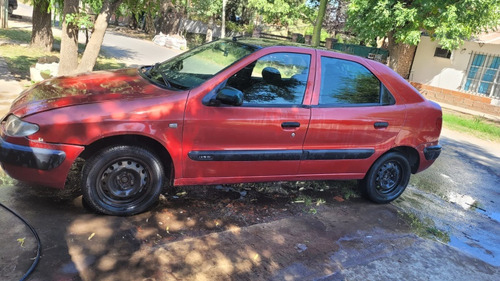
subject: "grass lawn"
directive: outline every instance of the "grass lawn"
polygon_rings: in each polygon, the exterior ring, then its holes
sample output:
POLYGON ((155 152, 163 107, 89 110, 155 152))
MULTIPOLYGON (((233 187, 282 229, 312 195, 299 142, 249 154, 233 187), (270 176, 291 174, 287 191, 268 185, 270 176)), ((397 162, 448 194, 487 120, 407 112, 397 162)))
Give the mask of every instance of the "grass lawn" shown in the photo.
MULTIPOLYGON (((0 46, 0 54, 6 61, 13 75, 20 80, 30 80, 29 68, 35 64, 40 57, 49 56, 54 56, 59 57, 59 51, 46 52, 36 48, 30 48, 28 45, 31 39, 31 31, 18 29, 0 29, 0 38, 10 39, 20 44, 11 44, 0 46)), ((100 55, 93 70, 116 69, 125 67, 125 64, 118 61, 116 59, 110 58, 100 55)), ((60 38, 54 37, 54 49, 58 49, 60 45, 60 38)), ((84 50, 84 45, 79 44, 80 53, 84 50)))
POLYGON ((481 138, 500 142, 500 124, 493 122, 481 117, 477 116, 472 116, 458 113, 451 111, 444 111, 443 116, 443 125, 448 128, 454 130, 473 134, 476 136, 481 138))

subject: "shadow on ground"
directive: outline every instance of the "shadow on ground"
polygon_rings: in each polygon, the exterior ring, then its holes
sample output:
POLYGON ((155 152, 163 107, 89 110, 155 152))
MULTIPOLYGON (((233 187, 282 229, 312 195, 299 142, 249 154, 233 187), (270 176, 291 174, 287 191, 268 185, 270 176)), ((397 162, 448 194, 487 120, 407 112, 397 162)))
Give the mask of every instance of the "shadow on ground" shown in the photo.
MULTIPOLYGON (((315 229, 324 232, 326 226, 314 218, 336 206, 346 204, 341 196, 355 196, 356 182, 304 182, 295 184, 282 183, 185 187, 172 189, 162 197, 158 205, 150 211, 133 217, 116 217, 95 215, 87 211, 81 204, 81 197, 67 199, 50 189, 28 186, 22 184, 0 188, 0 202, 18 211, 34 225, 43 241, 43 253, 41 262, 34 275, 34 280, 134 280, 147 277, 163 279, 175 278, 198 280, 203 276, 209 279, 225 276, 228 280, 238 276, 269 276, 282 268, 282 264, 305 254, 307 248, 307 260, 317 258, 323 247, 312 249, 307 246, 319 237, 306 235, 315 229), (284 221, 278 226, 270 225, 278 221, 284 221)), ((4 245, 10 243, 16 259, 2 258, 3 277, 21 275, 31 264, 29 257, 33 255, 34 240, 21 224, 2 212, 1 228, 6 228, 6 224, 20 225, 18 230, 10 231, 12 237, 27 237, 23 255, 17 254, 18 245, 12 241, 1 241, 4 245)), ((348 204, 364 205, 362 201, 348 204)), ((350 224, 351 220, 347 219, 342 223, 350 224)), ((332 243, 324 237, 323 243, 332 243)), ((394 212, 393 219, 398 220, 394 212)))

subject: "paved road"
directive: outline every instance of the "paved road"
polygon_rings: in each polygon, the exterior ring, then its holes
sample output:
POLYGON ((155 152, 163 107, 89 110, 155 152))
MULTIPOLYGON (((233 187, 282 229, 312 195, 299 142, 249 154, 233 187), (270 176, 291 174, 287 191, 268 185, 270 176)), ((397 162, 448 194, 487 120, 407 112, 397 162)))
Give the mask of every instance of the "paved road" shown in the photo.
POLYGON ((155 44, 149 41, 129 37, 110 31, 108 31, 105 36, 102 48, 105 54, 120 60, 130 66, 150 65, 155 63, 164 61, 182 52, 181 51, 169 49, 155 44))
MULTIPOLYGON (((150 41, 133 38, 109 30, 106 34, 102 46, 102 50, 107 55, 116 58, 133 67, 143 65, 149 65, 166 60, 182 52, 157 45, 150 41)), ((30 19, 32 14, 32 7, 19 2, 19 6, 17 10, 15 10, 14 14, 23 17, 23 19, 30 19)), ((80 42, 85 43, 85 36, 82 32, 79 37, 80 42)), ((61 33, 60 29, 54 28, 54 34, 57 35, 61 33)))

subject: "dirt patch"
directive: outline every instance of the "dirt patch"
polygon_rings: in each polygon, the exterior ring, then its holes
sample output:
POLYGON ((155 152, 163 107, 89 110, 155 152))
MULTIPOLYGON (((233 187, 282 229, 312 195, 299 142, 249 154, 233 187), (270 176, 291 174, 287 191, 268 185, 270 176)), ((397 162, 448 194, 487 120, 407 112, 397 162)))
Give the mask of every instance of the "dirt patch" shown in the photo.
POLYGON ((196 237, 211 233, 224 231, 237 227, 245 227, 261 223, 266 223, 292 216, 299 216, 321 212, 325 205, 345 200, 346 197, 357 197, 357 185, 355 181, 318 181, 316 182, 286 182, 230 185, 175 187, 162 195, 157 206, 146 215, 139 215, 134 223, 142 239, 141 243, 152 245, 175 241, 188 237, 196 237))

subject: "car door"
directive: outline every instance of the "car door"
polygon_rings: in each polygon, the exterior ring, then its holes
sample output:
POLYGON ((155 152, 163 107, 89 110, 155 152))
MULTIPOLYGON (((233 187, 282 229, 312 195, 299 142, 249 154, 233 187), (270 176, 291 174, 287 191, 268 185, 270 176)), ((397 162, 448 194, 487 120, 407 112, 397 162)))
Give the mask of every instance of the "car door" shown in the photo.
POLYGON ((319 52, 318 58, 320 73, 317 74, 312 104, 311 120, 309 128, 304 144, 304 160, 301 165, 299 174, 324 174, 326 179, 335 174, 335 178, 362 178, 374 161, 383 153, 391 148, 404 123, 405 117, 405 107, 401 100, 397 99, 372 72, 368 66, 364 65, 362 58, 358 60, 340 55, 330 55, 325 52, 319 52))
POLYGON ((183 139, 183 183, 198 183, 246 181, 251 179, 274 180, 273 176, 297 174, 304 142, 310 118, 311 87, 307 87, 309 77, 314 77, 310 71, 314 50, 301 50, 293 48, 293 51, 273 52, 262 52, 256 59, 251 59, 209 94, 202 97, 190 97, 186 109, 183 139), (222 87, 230 87, 243 92, 244 100, 242 106, 218 105, 207 105, 206 101, 222 87))

